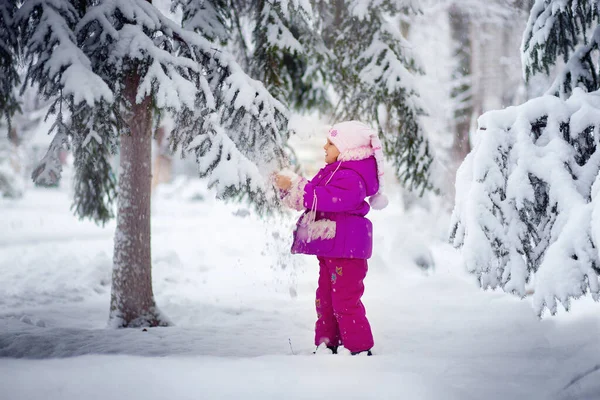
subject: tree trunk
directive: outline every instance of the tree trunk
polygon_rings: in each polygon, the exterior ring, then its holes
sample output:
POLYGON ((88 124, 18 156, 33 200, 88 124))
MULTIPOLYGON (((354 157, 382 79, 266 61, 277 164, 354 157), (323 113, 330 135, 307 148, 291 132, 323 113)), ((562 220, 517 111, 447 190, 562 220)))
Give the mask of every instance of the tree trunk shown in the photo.
POLYGON ((455 59, 456 65, 452 78, 454 84, 451 95, 454 100, 454 138, 451 152, 452 162, 449 193, 453 202, 455 189, 454 184, 456 171, 466 156, 471 151, 469 136, 471 125, 471 120, 474 111, 473 106, 472 58, 472 47, 469 16, 458 5, 451 5, 449 12, 450 28, 452 40, 455 50, 453 55, 455 59))
POLYGON ((117 228, 115 235, 110 316, 109 324, 116 327, 164 326, 170 324, 161 315, 155 304, 152 287, 151 264, 150 202, 151 194, 151 99, 148 95, 137 105, 136 94, 140 78, 134 67, 126 79, 124 94, 131 107, 126 119, 131 135, 121 135, 117 228))

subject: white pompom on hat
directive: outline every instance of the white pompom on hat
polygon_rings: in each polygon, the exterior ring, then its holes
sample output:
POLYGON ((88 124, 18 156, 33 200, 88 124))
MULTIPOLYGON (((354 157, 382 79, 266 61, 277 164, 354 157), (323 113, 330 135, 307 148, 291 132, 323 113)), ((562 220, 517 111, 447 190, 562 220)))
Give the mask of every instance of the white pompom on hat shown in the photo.
POLYGON ((359 121, 346 121, 334 125, 328 132, 328 138, 337 148, 341 152, 337 159, 341 161, 366 159, 372 155, 374 156, 377 164, 377 169, 379 188, 378 192, 369 198, 369 202, 372 208, 380 210, 386 207, 389 202, 387 197, 383 192, 384 183, 383 178, 384 173, 383 168, 384 159, 382 145, 379 139, 377 132, 367 125, 359 121))

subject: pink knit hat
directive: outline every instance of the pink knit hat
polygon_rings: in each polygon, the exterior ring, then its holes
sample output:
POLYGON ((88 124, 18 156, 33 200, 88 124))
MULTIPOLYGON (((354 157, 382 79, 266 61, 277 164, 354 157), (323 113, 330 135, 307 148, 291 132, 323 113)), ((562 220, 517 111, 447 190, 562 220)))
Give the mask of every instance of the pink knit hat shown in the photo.
POLYGON ((383 156, 382 145, 378 137, 377 132, 364 123, 357 121, 346 121, 334 125, 328 132, 328 138, 337 148, 341 152, 337 159, 340 161, 361 160, 374 156, 377 164, 379 187, 378 192, 369 198, 369 202, 372 208, 379 210, 385 208, 388 204, 387 196, 383 192, 383 156))

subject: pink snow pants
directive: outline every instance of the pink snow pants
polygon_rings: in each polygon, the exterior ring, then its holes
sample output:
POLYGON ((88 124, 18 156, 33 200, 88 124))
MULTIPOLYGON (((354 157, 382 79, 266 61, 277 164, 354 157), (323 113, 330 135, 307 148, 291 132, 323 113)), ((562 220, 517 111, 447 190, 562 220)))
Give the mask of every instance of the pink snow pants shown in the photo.
POLYGON ((374 343, 370 325, 366 317, 366 311, 360 299, 364 292, 363 280, 368 270, 367 260, 363 259, 335 258, 318 257, 320 268, 318 287, 316 293, 316 301, 317 321, 315 327, 315 342, 317 346, 322 343, 336 346, 341 344, 353 353, 371 349, 374 343))

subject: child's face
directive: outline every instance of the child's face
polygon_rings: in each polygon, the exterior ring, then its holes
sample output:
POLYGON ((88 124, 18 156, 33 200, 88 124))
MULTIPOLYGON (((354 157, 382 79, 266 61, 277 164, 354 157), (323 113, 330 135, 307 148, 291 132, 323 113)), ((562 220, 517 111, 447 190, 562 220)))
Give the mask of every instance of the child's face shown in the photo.
POLYGON ((325 153, 326 151, 325 158, 325 162, 328 164, 334 163, 337 159, 340 153, 337 147, 328 139, 327 138, 327 142, 324 147, 325 153))

